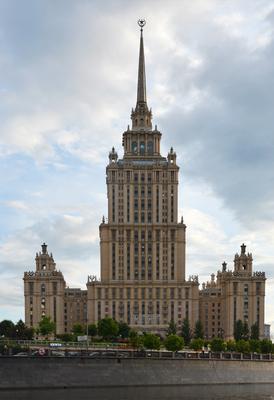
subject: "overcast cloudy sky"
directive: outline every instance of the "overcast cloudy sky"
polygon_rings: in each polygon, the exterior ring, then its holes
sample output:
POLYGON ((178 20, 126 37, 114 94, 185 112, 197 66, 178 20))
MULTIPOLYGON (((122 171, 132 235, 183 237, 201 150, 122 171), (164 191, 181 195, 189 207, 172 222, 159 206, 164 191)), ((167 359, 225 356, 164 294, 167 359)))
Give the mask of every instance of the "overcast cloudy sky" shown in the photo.
POLYGON ((226 260, 232 269, 234 255, 243 241, 254 258, 254 269, 267 272, 266 322, 274 324, 274 103, 274 1, 268 0, 192 0, 161 0, 117 1, 67 0, 0 0, 0 279, 0 319, 7 318, 17 320, 24 316, 22 272, 34 268, 34 258, 43 240, 47 243, 69 286, 85 287, 88 274, 99 274, 98 226, 107 209, 105 171, 109 151, 113 144, 122 156, 121 137, 129 122, 131 106, 135 106, 139 34, 136 22, 139 17, 146 17, 145 44, 148 101, 153 110, 154 122, 162 132, 162 154, 166 155, 171 145, 176 150, 180 167, 180 212, 187 225, 187 274, 199 274, 201 283, 226 260))

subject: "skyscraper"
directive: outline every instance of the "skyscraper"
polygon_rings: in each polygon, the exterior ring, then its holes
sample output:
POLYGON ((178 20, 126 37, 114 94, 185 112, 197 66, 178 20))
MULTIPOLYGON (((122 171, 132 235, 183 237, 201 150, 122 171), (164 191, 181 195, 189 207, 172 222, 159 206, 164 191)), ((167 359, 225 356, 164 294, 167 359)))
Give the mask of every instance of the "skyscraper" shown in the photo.
POLYGON ((88 281, 89 320, 95 322, 106 316, 125 321, 131 325, 144 329, 165 329, 168 323, 172 320, 180 324, 186 315, 192 323, 198 319, 198 278, 185 281, 185 235, 186 227, 182 219, 178 223, 178 176, 179 168, 176 162, 176 155, 172 146, 166 158, 162 156, 160 148, 162 135, 156 126, 152 128, 152 112, 147 103, 143 27, 143 21, 139 22, 141 27, 136 105, 131 114, 131 126, 123 134, 122 142, 124 150, 123 158, 119 159, 114 147, 109 154, 109 163, 106 169, 107 179, 108 218, 103 220, 100 227, 101 269, 101 281, 88 281))

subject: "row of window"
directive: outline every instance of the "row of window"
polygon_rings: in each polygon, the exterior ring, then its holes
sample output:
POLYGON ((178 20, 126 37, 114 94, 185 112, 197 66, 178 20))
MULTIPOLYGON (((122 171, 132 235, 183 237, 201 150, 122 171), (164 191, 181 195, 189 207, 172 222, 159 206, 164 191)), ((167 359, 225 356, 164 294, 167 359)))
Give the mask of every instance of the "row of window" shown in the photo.
POLYGON ((189 299, 190 289, 188 288, 162 288, 158 287, 154 288, 119 288, 114 287, 110 288, 96 288, 96 298, 99 299, 118 299, 116 298, 123 299, 129 299, 133 298, 138 299, 152 299, 154 298, 159 299, 181 299, 186 298, 184 299, 189 299))
POLYGON ((136 183, 148 183, 164 181, 165 182, 175 182, 177 176, 176 171, 172 171, 166 172, 161 170, 152 172, 144 172, 124 171, 120 171, 110 170, 108 177, 113 183, 117 181, 122 183, 126 182, 131 183, 132 181, 136 183))

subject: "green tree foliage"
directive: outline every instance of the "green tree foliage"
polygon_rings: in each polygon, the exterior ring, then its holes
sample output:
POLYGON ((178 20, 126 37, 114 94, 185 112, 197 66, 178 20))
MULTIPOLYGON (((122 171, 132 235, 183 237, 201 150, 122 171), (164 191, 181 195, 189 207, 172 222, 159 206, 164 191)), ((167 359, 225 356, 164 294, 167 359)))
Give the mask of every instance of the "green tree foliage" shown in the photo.
POLYGON ((118 324, 116 321, 111 318, 107 317, 108 318, 101 319, 98 323, 98 334, 104 338, 102 339, 109 340, 112 338, 117 337, 119 329, 118 324))
POLYGON ((259 340, 259 326, 257 322, 255 322, 251 327, 251 332, 250 339, 257 340, 259 340))
POLYGON ((95 324, 89 324, 88 327, 88 335, 92 337, 95 337, 98 333, 97 325, 95 324))
POLYGON ((12 337, 16 339, 27 340, 31 340, 33 337, 34 333, 34 329, 32 328, 28 328, 22 320, 20 319, 14 326, 13 330, 12 337))
POLYGON ((261 351, 260 346, 260 341, 255 339, 250 339, 249 341, 250 351, 256 353, 254 352, 259 353, 261 351))
POLYGON ((164 342, 165 347, 167 350, 175 352, 176 351, 182 350, 184 346, 184 342, 183 338, 174 334, 171 334, 167 336, 164 342))
POLYGON ((243 322, 241 320, 237 320, 235 324, 234 331, 234 339, 237 341, 242 339, 243 337, 243 322))
POLYGON ((55 332, 55 323, 52 321, 51 321, 50 317, 45 316, 45 317, 41 318, 43 319, 39 322, 39 332, 44 336, 48 335, 51 333, 55 332))
POLYGON ((2 320, 0 323, 0 336, 11 337, 13 337, 12 336, 14 329, 14 323, 12 321, 8 320, 2 320))
POLYGON ((182 326, 182 336, 186 345, 190 345, 189 344, 191 340, 191 331, 189 321, 186 317, 183 321, 182 326))
POLYGON ((129 335, 129 339, 130 345, 134 348, 139 348, 142 344, 142 337, 138 335, 138 334, 135 330, 131 330, 129 335))
POLYGON ((159 350, 161 345, 160 339, 157 335, 149 333, 145 333, 143 337, 143 344, 146 349, 155 350, 159 350))
POLYGON ((80 336, 84 334, 85 332, 84 327, 79 323, 77 323, 73 325, 72 331, 75 336, 80 336))
POLYGON ((175 322, 173 321, 175 320, 171 320, 168 327, 167 332, 167 336, 172 335, 176 335, 177 331, 177 326, 175 322))
POLYGON ((242 336, 243 339, 245 340, 249 340, 249 330, 248 323, 245 321, 243 325, 242 336))
POLYGON ((236 342, 233 340, 228 340, 226 344, 227 351, 232 351, 230 352, 235 351, 236 351, 236 342))
POLYGON ((190 348, 196 351, 201 350, 202 350, 202 349, 204 345, 204 340, 200 338, 195 338, 191 340, 190 344, 190 348))
POLYGON ((264 339, 260 341, 260 344, 261 352, 265 354, 273 352, 272 351, 272 341, 267 339, 264 339))
POLYGON ((194 338, 197 339, 202 339, 204 338, 204 334, 202 322, 199 320, 197 321, 196 321, 195 325, 194 334, 194 338))
POLYGON ((130 328, 128 324, 124 322, 119 322, 118 325, 118 335, 122 338, 128 338, 130 333, 130 328))
POLYGON ((58 337, 61 341, 66 342, 72 342, 74 341, 74 337, 73 335, 68 333, 64 333, 64 334, 57 335, 57 339, 58 337))
POLYGON ((236 349, 238 352, 245 353, 249 353, 250 351, 250 347, 249 342, 243 339, 241 339, 236 342, 236 349))
POLYGON ((217 338, 213 338, 210 345, 213 352, 218 352, 225 351, 226 349, 226 344, 222 338, 221 338, 215 337, 217 338))

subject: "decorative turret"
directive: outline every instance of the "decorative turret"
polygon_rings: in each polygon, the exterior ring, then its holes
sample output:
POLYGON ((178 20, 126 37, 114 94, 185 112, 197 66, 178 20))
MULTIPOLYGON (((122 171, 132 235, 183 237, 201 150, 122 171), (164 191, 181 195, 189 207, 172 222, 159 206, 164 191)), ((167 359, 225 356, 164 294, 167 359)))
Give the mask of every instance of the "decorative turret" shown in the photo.
POLYGON ((246 254, 246 246, 247 245, 243 244, 241 246, 241 251, 240 256, 237 252, 235 255, 234 262, 234 271, 245 271, 249 273, 252 273, 252 261, 253 261, 251 252, 246 254))
POLYGON ((170 152, 168 154, 168 162, 169 164, 173 164, 176 165, 176 152, 174 152, 173 147, 171 147, 170 152))
POLYGON ((112 149, 110 153, 109 154, 109 164, 111 164, 117 162, 118 158, 118 156, 117 152, 116 152, 114 147, 112 147, 112 149))
POLYGON ((41 246, 42 248, 42 252, 36 253, 36 270, 37 272, 42 271, 55 271, 56 269, 56 265, 52 256, 52 254, 49 255, 47 250, 47 246, 44 242, 41 246))

